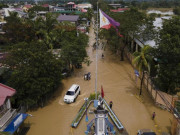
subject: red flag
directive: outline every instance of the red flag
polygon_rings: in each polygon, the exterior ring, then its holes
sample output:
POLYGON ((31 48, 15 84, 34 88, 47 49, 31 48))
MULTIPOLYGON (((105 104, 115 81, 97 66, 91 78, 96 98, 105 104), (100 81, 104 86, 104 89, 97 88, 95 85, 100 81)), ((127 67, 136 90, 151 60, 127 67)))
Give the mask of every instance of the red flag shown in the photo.
POLYGON ((102 85, 101 86, 101 97, 104 98, 104 93, 102 85))

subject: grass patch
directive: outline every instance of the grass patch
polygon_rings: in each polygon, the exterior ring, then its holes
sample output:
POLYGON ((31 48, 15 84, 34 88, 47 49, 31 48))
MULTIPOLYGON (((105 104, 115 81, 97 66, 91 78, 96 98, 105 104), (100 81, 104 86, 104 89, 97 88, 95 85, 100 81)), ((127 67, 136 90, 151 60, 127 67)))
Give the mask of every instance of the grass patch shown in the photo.
MULTIPOLYGON (((86 102, 84 102, 84 103, 80 109, 78 113, 73 121, 71 125, 73 127, 77 127, 80 121, 84 115, 86 110, 86 102)), ((91 93, 88 99, 87 104, 87 108, 89 106, 91 101, 94 100, 95 100, 96 93, 95 95, 95 93, 91 93)), ((97 95, 97 97, 101 94, 98 92, 97 95)))

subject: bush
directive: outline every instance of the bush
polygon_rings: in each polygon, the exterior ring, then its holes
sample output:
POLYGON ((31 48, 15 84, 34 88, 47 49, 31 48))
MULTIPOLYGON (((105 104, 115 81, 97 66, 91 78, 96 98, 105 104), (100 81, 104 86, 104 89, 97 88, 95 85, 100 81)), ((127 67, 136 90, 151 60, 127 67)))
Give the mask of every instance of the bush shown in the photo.
POLYGON ((174 8, 173 11, 175 15, 180 15, 180 7, 176 8, 174 8))

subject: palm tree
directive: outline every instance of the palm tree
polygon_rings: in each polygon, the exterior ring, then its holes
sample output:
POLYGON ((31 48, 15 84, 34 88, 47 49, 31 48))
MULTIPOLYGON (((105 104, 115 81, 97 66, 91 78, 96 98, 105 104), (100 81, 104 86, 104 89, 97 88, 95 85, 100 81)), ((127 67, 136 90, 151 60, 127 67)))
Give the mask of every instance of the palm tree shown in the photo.
POLYGON ((144 76, 145 72, 150 71, 150 67, 149 63, 150 64, 152 60, 152 57, 150 55, 150 51, 151 47, 149 45, 145 45, 142 49, 141 47, 141 52, 134 52, 133 54, 135 57, 133 61, 133 64, 137 65, 136 66, 142 74, 141 78, 140 91, 139 95, 143 94, 142 93, 142 86, 144 78, 144 76))

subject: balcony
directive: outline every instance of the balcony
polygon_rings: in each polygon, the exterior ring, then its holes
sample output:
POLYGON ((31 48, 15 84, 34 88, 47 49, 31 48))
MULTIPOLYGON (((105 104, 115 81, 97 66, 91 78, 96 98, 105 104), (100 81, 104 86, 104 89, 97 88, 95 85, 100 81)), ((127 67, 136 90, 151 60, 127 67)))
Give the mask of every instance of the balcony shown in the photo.
POLYGON ((0 113, 0 128, 2 128, 8 121, 16 112, 16 109, 9 109, 4 112, 0 113))

